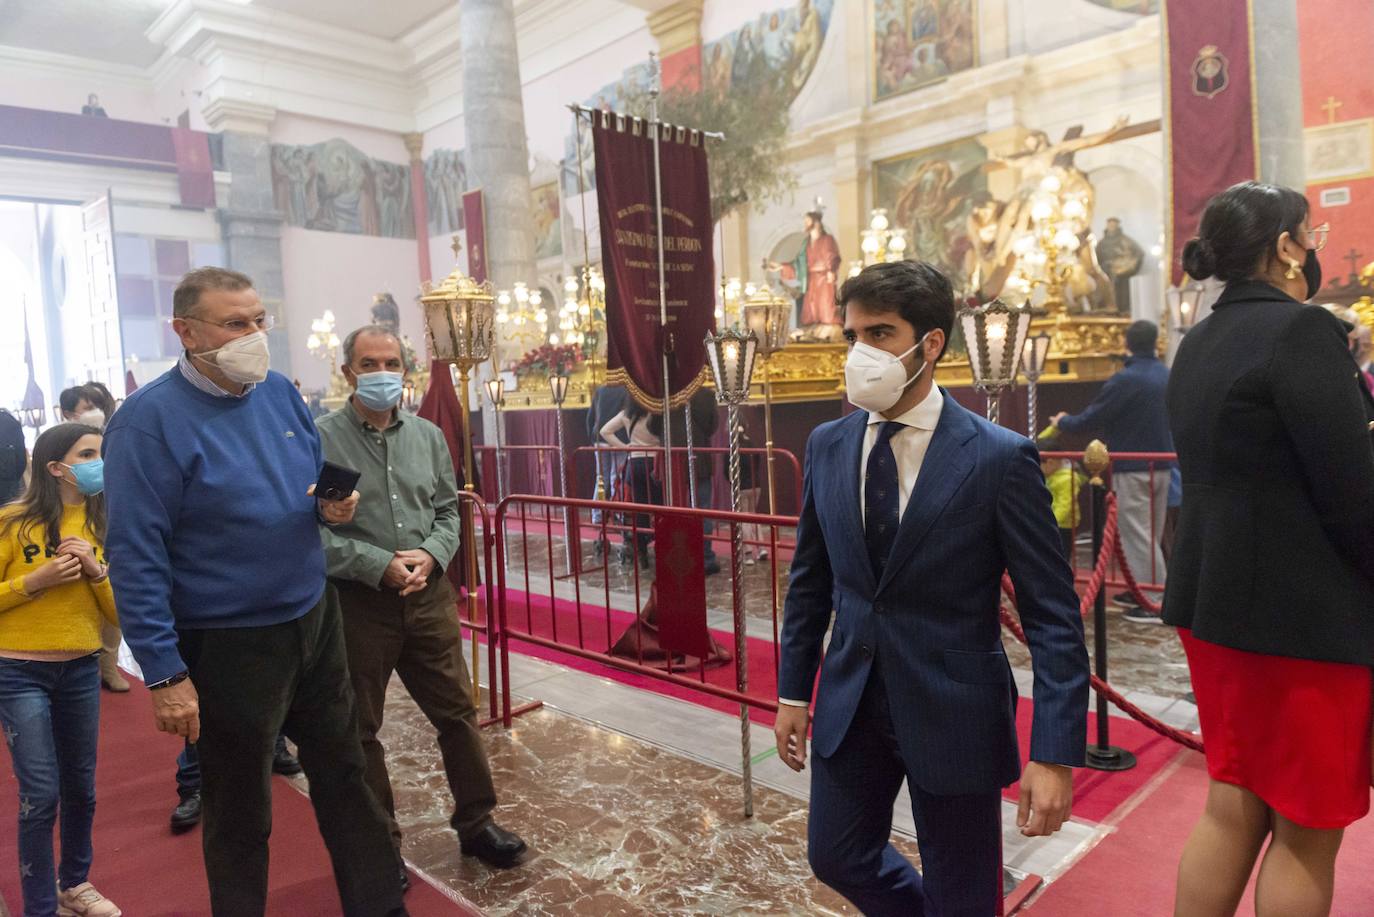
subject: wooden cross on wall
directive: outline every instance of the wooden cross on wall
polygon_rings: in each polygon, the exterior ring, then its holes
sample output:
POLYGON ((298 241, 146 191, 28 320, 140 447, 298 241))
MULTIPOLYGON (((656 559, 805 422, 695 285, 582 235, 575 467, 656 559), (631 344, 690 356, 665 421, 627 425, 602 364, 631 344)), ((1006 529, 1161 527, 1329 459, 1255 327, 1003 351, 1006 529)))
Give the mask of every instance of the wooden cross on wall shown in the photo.
POLYGON ((1351 283, 1353 284, 1359 280, 1360 261, 1364 258, 1362 253, 1352 247, 1346 255, 1342 258, 1351 264, 1351 283))
POLYGON ((1328 113, 1328 124, 1334 124, 1336 120, 1336 114, 1338 109, 1343 107, 1343 103, 1338 101, 1334 96, 1330 96, 1321 108, 1328 113))

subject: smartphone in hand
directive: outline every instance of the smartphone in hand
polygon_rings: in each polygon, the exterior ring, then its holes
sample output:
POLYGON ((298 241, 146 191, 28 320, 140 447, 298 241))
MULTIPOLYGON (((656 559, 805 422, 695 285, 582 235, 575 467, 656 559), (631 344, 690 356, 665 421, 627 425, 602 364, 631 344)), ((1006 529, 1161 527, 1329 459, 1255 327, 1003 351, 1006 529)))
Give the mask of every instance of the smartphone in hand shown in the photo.
POLYGON ((347 499, 354 491, 362 473, 358 471, 325 461, 315 485, 314 495, 321 500, 333 501, 347 499))

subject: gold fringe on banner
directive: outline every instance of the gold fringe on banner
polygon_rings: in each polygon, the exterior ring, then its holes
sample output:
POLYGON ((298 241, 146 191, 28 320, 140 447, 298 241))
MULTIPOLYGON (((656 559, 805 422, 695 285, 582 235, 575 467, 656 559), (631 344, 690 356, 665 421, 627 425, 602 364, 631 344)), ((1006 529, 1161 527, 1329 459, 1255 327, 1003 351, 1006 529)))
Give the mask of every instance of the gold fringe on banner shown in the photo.
MULTIPOLYGON (((663 399, 653 397, 638 386, 623 367, 607 370, 603 384, 612 385, 623 385, 638 404, 651 412, 658 413, 663 411, 663 399)), ((669 400, 669 409, 682 408, 704 386, 708 371, 704 366, 695 379, 685 388, 673 394, 669 400)))

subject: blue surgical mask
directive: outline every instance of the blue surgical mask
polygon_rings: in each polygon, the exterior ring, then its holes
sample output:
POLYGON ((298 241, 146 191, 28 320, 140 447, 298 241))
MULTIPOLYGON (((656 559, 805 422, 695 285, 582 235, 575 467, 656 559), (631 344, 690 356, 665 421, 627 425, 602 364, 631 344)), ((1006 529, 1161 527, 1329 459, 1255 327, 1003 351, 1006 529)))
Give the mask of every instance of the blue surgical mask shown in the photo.
POLYGON ((392 409, 400 400, 403 392, 403 374, 385 371, 379 371, 357 375, 357 397, 369 409, 380 411, 392 409))
POLYGON ((74 465, 65 465, 72 473, 77 487, 80 493, 86 496, 92 496, 102 493, 104 488, 103 465, 103 459, 98 458, 87 462, 74 465))

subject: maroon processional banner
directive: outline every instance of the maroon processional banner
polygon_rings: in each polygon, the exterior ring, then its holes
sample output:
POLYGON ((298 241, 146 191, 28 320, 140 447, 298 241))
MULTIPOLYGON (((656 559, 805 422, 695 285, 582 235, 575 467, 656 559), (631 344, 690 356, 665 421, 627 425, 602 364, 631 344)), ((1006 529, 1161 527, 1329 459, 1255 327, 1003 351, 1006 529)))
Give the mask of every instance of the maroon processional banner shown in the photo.
POLYGON ((484 198, 480 188, 463 193, 462 198, 468 267, 468 274, 478 285, 488 280, 488 268, 485 239, 485 219, 484 198))
POLYGON ((1182 282, 1181 249, 1195 235, 1208 199, 1236 183, 1258 177, 1258 128, 1253 63, 1251 0, 1164 0, 1163 19, 1166 36, 1166 125, 1171 199, 1168 235, 1173 283, 1182 282))
POLYGON ((625 385, 637 401, 650 410, 661 410, 665 397, 673 407, 683 405, 700 386, 706 357, 704 336, 714 329, 715 292, 709 176, 703 134, 663 124, 659 147, 667 312, 666 330, 660 320, 659 255, 652 128, 647 122, 604 111, 592 114, 605 289, 608 349, 607 382, 625 385), (669 356, 668 392, 664 391, 663 353, 669 356))

